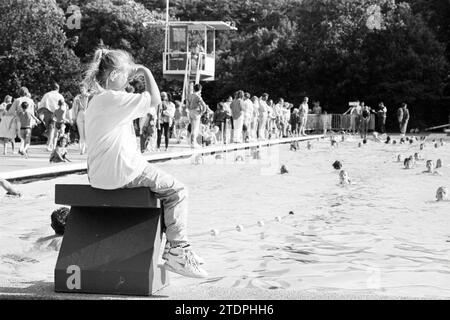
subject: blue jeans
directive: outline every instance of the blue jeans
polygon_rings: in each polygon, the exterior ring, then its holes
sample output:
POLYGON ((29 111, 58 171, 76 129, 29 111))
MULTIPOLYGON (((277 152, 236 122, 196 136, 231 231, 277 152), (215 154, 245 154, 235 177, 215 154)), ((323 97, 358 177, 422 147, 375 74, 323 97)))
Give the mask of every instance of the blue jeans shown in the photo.
POLYGON ((187 231, 188 195, 186 187, 170 175, 150 164, 149 163, 140 176, 123 187, 128 188, 148 187, 162 203, 164 207, 164 221, 166 229, 166 238, 171 243, 188 242, 187 231))

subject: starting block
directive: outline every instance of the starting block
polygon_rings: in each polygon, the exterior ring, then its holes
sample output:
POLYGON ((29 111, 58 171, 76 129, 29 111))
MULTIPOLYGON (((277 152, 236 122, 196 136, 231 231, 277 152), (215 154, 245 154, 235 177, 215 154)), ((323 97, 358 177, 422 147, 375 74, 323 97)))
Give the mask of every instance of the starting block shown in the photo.
POLYGON ((158 265, 159 253, 161 247, 163 224, 163 209, 159 200, 155 198, 148 188, 142 188, 107 190, 95 189, 88 185, 55 185, 55 204, 71 206, 54 274, 55 292, 78 293, 111 294, 138 295, 150 295, 170 284, 166 270, 158 265))

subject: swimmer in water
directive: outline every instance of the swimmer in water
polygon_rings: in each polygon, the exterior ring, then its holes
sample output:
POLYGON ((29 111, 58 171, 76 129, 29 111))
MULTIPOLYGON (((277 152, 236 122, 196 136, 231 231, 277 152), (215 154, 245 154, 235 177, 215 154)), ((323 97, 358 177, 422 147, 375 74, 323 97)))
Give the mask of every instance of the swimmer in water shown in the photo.
POLYGON ((336 160, 332 165, 335 170, 341 170, 342 168, 342 163, 340 161, 336 160))
POLYGON ((7 195, 16 196, 21 196, 21 192, 14 188, 13 185, 6 180, 2 178, 0 178, 0 187, 2 187, 7 193, 7 195))
POLYGON ((427 170, 423 171, 422 173, 426 174, 441 175, 438 171, 434 170, 433 172, 434 166, 434 162, 431 160, 427 160, 426 165, 427 170))
POLYGON ((424 173, 433 173, 434 165, 433 161, 431 160, 427 160, 426 162, 426 166, 427 170, 425 171, 422 172, 424 173))
POLYGON ((411 156, 407 158, 405 158, 404 163, 405 170, 406 169, 412 169, 414 165, 414 160, 412 156, 411 156))
POLYGON ((414 159, 415 161, 419 161, 424 160, 420 155, 420 154, 416 152, 414 155, 414 159))
POLYGON ((351 180, 349 178, 348 174, 345 170, 341 170, 339 174, 340 184, 343 185, 351 184, 351 180))
POLYGON ((420 145, 420 150, 423 150, 424 149, 424 145, 422 142, 420 145))
POLYGON ((436 199, 437 201, 441 201, 448 200, 448 194, 449 196, 448 189, 445 187, 439 187, 436 192, 436 199))

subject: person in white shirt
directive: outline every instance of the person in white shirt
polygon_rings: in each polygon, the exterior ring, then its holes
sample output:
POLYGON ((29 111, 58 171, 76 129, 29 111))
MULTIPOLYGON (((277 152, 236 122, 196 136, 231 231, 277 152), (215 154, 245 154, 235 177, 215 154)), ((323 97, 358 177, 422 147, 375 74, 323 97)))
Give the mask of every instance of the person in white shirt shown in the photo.
POLYGON ((4 99, 4 102, 0 104, 0 117, 8 111, 12 105, 12 97, 10 95, 6 95, 4 99))
POLYGON ((259 105, 259 99, 255 96, 253 96, 252 99, 253 107, 253 111, 251 127, 252 137, 253 139, 257 139, 258 134, 257 133, 258 126, 259 110, 260 106, 259 105))
POLYGON ((7 113, 7 114, 11 115, 16 118, 14 120, 16 123, 17 132, 17 136, 20 137, 20 129, 21 125, 19 120, 18 115, 22 110, 21 106, 25 101, 28 105, 28 109, 30 113, 34 115, 35 113, 35 104, 33 100, 31 99, 31 95, 27 87, 21 87, 19 90, 18 95, 19 93, 19 98, 15 99, 11 106, 11 107, 7 113))
POLYGON ((357 130, 357 122, 360 110, 361 110, 360 103, 358 100, 357 102, 351 103, 349 108, 343 115, 349 114, 350 116, 350 125, 348 129, 351 133, 355 134, 357 130))
POLYGON ((264 93, 261 97, 259 101, 259 107, 258 128, 258 139, 261 140, 265 140, 266 138, 266 130, 267 122, 268 118, 269 108, 267 103, 268 95, 267 93, 264 93))
POLYGON ((280 98, 277 104, 274 105, 273 109, 275 117, 275 126, 277 127, 278 131, 278 135, 281 135, 282 133, 283 128, 282 127, 282 115, 283 111, 282 110, 284 106, 284 99, 282 98, 280 98))
POLYGON ((85 113, 87 109, 89 98, 85 87, 81 85, 80 91, 81 93, 74 98, 73 105, 73 113, 76 124, 78 129, 79 137, 79 146, 80 154, 84 154, 86 150, 85 133, 85 113))
POLYGON ((85 113, 88 172, 90 184, 95 188, 110 189, 148 187, 164 206, 164 220, 167 241, 163 256, 165 269, 174 272, 190 277, 207 277, 206 272, 200 267, 201 259, 191 249, 188 241, 187 230, 187 215, 188 211, 187 192, 185 186, 168 174, 154 166, 148 163, 140 151, 133 126, 133 120, 146 116, 151 108, 155 108, 161 103, 159 89, 150 70, 142 65, 135 65, 130 55, 125 51, 100 49, 95 52, 94 58, 84 80, 86 88, 94 94, 85 113), (137 75, 141 75, 145 78, 146 91, 141 94, 129 93, 124 90, 128 84, 128 79, 137 75))
MULTIPOLYGON (((39 110, 45 108, 53 114, 58 108, 58 102, 61 100, 65 100, 63 96, 59 92, 60 87, 56 82, 52 84, 52 90, 46 93, 42 98, 38 105, 38 112, 43 112, 39 110)), ((48 133, 47 150, 52 151, 54 147, 53 143, 55 134, 55 124, 52 120, 49 124, 48 133)), ((65 111, 67 110, 67 106, 65 104, 62 109, 65 111)))
POLYGON ((201 84, 194 84, 194 93, 188 96, 187 101, 187 109, 189 113, 189 118, 191 126, 191 145, 194 149, 200 147, 199 141, 200 135, 200 128, 201 116, 207 111, 208 107, 201 96, 201 92, 202 88, 201 84))
POLYGON ((243 127, 244 131, 244 142, 246 142, 252 139, 251 130, 253 114, 253 103, 250 99, 250 94, 245 92, 244 97, 243 105, 244 109, 244 123, 243 127))
POLYGON ((52 88, 52 90, 46 93, 42 98, 38 105, 38 110, 42 108, 47 108, 50 112, 54 113, 54 112, 58 107, 58 101, 62 100, 66 100, 64 98, 59 92, 60 87, 57 83, 53 83, 52 88))
POLYGON ((231 104, 231 108, 233 120, 233 128, 234 126, 233 135, 233 143, 239 143, 243 142, 243 137, 242 132, 243 134, 244 116, 244 93, 241 89, 235 93, 235 98, 231 104))
POLYGON ((300 123, 300 127, 299 129, 300 135, 305 136, 306 136, 305 129, 306 131, 307 120, 309 111, 309 107, 308 104, 309 98, 307 97, 306 96, 303 100, 303 101, 299 108, 300 123))
POLYGON ((285 102, 283 107, 282 110, 282 125, 283 137, 287 137, 290 133, 290 123, 289 125, 291 110, 291 104, 287 102, 285 102))
POLYGON ((167 151, 169 143, 169 132, 173 122, 175 111, 175 105, 170 101, 167 92, 161 92, 161 98, 162 102, 157 108, 157 150, 160 150, 161 139, 163 132, 165 139, 165 151, 167 151))

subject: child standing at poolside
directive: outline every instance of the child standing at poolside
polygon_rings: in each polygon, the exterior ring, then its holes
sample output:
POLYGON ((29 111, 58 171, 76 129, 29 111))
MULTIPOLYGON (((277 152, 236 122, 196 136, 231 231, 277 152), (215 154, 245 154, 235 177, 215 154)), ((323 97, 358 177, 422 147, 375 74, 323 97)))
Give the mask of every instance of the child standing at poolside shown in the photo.
POLYGON ((21 103, 22 111, 18 111, 17 116, 19 120, 20 124, 20 134, 21 144, 19 150, 19 154, 24 155, 28 157, 27 151, 30 145, 31 141, 31 130, 33 126, 33 120, 39 122, 41 121, 30 112, 28 102, 21 103))
POLYGON ((85 79, 86 87, 94 94, 85 113, 86 129, 86 140, 88 147, 88 174, 90 183, 94 188, 109 189, 147 187, 161 200, 164 206, 164 219, 167 241, 163 256, 165 262, 164 267, 168 270, 189 277, 206 277, 207 273, 200 267, 201 259, 192 250, 188 242, 187 229, 188 197, 186 187, 170 175, 148 163, 142 155, 137 145, 132 123, 136 119, 147 116, 151 108, 156 108, 161 102, 159 89, 150 70, 142 65, 135 65, 130 55, 125 51, 100 49, 95 52, 94 58, 85 79), (129 93, 125 91, 130 78, 137 75, 141 75, 145 78, 146 91, 141 94, 129 93))

